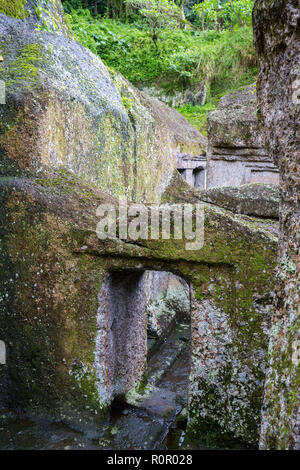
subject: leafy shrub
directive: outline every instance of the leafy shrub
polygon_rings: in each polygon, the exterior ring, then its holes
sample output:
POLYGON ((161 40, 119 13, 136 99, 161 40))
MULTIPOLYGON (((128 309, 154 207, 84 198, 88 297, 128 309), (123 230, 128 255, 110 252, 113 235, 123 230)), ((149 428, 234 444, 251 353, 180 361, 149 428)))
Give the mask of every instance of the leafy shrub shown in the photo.
POLYGON ((251 24, 252 10, 253 10, 254 0, 224 0, 220 2, 220 0, 204 0, 203 2, 193 5, 192 10, 195 12, 199 19, 202 29, 227 29, 238 25, 239 27, 251 24))
POLYGON ((246 26, 233 31, 210 31, 206 32, 164 28, 160 33, 160 40, 158 50, 155 46, 145 24, 125 24, 115 20, 92 17, 89 11, 80 9, 71 13, 69 17, 73 32, 78 41, 100 57, 108 66, 116 69, 132 82, 136 84, 146 84, 168 82, 168 88, 181 88, 188 83, 192 85, 200 81, 205 82, 208 88, 217 84, 222 87, 222 82, 237 81, 246 71, 254 77, 256 71, 251 27, 246 26))

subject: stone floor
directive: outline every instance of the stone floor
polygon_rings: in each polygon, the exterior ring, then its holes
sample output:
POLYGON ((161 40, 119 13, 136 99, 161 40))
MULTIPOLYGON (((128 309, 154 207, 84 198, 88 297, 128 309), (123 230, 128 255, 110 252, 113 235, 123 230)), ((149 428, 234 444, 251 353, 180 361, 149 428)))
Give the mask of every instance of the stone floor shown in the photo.
POLYGON ((148 359, 148 383, 134 405, 117 405, 112 409, 109 423, 98 430, 84 433, 76 431, 65 424, 60 422, 51 422, 45 419, 34 420, 23 417, 17 417, 5 411, 0 412, 0 449, 118 449, 173 449, 182 448, 184 435, 189 367, 189 325, 183 324, 178 324, 173 331, 148 359))

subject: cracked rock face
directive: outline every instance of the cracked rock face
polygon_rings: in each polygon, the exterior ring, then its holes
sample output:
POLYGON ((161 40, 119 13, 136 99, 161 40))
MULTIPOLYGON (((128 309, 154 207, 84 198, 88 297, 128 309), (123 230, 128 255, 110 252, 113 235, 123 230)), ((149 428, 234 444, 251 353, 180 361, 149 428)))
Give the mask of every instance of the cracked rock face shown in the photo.
POLYGON ((274 449, 300 449, 299 404, 300 372, 299 365, 300 317, 299 313, 300 294, 300 283, 299 279, 300 265, 299 251, 300 237, 300 104, 299 96, 300 86, 300 17, 299 2, 295 0, 278 0, 274 2, 267 0, 256 0, 254 12, 254 23, 255 43, 259 58, 260 72, 257 88, 259 109, 267 147, 274 161, 279 167, 281 184, 280 235, 277 280, 277 310, 273 320, 272 335, 269 348, 270 361, 265 388, 264 408, 262 417, 261 448, 274 449))

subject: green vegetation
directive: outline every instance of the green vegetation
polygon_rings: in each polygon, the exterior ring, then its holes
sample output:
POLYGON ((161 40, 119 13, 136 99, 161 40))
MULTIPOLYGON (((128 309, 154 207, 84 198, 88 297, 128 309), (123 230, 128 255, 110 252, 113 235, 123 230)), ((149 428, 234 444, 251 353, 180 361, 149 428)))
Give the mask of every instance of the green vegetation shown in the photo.
POLYGON ((197 4, 193 5, 192 9, 196 14, 200 21, 203 31, 204 29, 225 28, 229 28, 238 25, 239 27, 251 24, 251 18, 254 1, 252 0, 205 0, 197 4))
POLYGON ((24 9, 27 2, 27 0, 0 0, 0 13, 2 13, 8 16, 16 18, 23 19, 27 16, 28 16, 28 11, 24 9))
POLYGON ((252 33, 251 28, 246 26, 232 31, 228 30, 203 32, 199 31, 163 28, 161 32, 157 50, 147 28, 142 28, 136 24, 125 24, 119 21, 105 18, 94 18, 88 10, 73 11, 69 18, 71 26, 77 40, 96 54, 110 67, 117 69, 128 79, 135 84, 151 84, 156 83, 166 89, 177 89, 200 82, 204 82, 208 85, 225 85, 225 89, 231 81, 235 82, 239 80, 242 75, 251 73, 255 67, 255 60, 252 42, 252 33))
POLYGON ((206 119, 207 121, 207 114, 217 108, 215 103, 216 99, 214 99, 206 103, 202 106, 194 106, 187 104, 177 109, 192 125, 202 132, 203 136, 207 134, 206 119))
POLYGON ((182 14, 181 10, 178 5, 174 2, 167 0, 125 0, 126 4, 133 8, 137 10, 140 15, 145 18, 151 31, 151 36, 156 48, 158 47, 157 44, 159 37, 160 32, 165 28, 175 27, 182 21, 182 14))
POLYGON ((224 1, 210 0, 191 6, 191 16, 187 20, 181 7, 169 0, 124 0, 123 5, 127 14, 119 18, 115 15, 108 15, 107 10, 101 15, 93 16, 90 10, 81 8, 73 9, 74 3, 80 4, 80 0, 65 3, 68 18, 76 40, 99 56, 108 67, 118 70, 130 81, 138 87, 154 87, 166 94, 170 94, 187 89, 196 90, 199 84, 205 84, 207 89, 207 103, 203 106, 186 105, 178 109, 192 124, 205 133, 206 117, 207 113, 215 108, 221 96, 255 81, 257 75, 256 58, 254 52, 251 19, 252 0, 240 0, 224 1))

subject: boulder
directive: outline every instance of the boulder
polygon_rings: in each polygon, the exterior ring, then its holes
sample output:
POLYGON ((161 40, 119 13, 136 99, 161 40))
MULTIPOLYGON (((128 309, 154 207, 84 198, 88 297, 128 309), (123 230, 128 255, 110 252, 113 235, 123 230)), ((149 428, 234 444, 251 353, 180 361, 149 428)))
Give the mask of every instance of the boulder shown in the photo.
POLYGON ((277 185, 255 184, 250 184, 237 187, 230 187, 212 188, 205 190, 199 191, 198 196, 200 200, 214 204, 218 206, 226 208, 236 213, 274 219, 279 219, 279 189, 277 185))
POLYGON ((192 90, 187 89, 184 94, 183 104, 188 104, 192 106, 196 105, 195 104, 195 99, 194 94, 190 91, 192 90))
POLYGON ((205 104, 207 95, 207 90, 205 85, 202 85, 200 88, 200 90, 196 92, 195 97, 195 101, 196 105, 201 106, 205 104))
POLYGON ((211 112, 208 117, 208 130, 212 147, 220 148, 227 147, 235 149, 244 148, 263 148, 263 139, 258 124, 256 113, 256 84, 245 88, 239 91, 231 93, 221 98, 217 110, 211 112))
POLYGON ((12 18, 0 14, 0 37, 11 39, 2 43, 3 60, 0 65, 0 77, 6 84, 6 104, 0 107, 1 122, 0 129, 1 175, 15 175, 64 168, 82 177, 87 181, 116 196, 126 196, 133 200, 157 202, 169 182, 176 164, 175 155, 182 147, 190 152, 203 153, 205 139, 180 114, 137 90, 118 73, 107 69, 100 59, 71 39, 42 30, 38 31, 27 24, 25 20, 12 18))
POLYGON ((176 202, 176 198, 181 201, 193 203, 202 201, 208 203, 227 209, 235 213, 248 215, 266 219, 275 219, 270 221, 276 230, 278 229, 279 207, 279 189, 277 185, 255 184, 244 185, 237 187, 232 187, 210 188, 206 190, 198 190, 189 186, 186 182, 178 173, 174 173, 172 179, 163 196, 162 202, 176 202))

